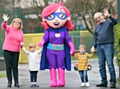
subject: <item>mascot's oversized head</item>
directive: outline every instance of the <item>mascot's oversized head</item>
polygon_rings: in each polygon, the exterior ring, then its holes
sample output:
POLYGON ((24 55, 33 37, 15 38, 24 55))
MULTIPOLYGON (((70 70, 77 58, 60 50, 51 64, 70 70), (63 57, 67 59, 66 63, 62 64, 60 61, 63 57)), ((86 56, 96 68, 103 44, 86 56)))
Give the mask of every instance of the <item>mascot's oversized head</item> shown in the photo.
POLYGON ((57 4, 59 3, 53 3, 55 4, 51 4, 45 7, 42 12, 41 16, 42 18, 42 22, 41 23, 42 25, 46 30, 50 28, 49 27, 55 28, 56 30, 56 28, 65 27, 69 29, 67 30, 73 30, 74 29, 74 25, 72 24, 69 10, 61 3, 57 4))

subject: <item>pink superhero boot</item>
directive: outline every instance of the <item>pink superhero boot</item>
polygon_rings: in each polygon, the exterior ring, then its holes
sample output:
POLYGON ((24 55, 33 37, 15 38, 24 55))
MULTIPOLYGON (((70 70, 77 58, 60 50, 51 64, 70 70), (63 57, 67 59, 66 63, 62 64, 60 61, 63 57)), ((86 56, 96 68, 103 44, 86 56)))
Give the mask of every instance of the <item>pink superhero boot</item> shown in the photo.
POLYGON ((64 73, 65 70, 61 68, 58 68, 58 72, 59 78, 57 85, 59 87, 64 87, 65 85, 65 71, 64 73))
POLYGON ((56 69, 52 68, 51 70, 50 68, 50 87, 56 87, 57 86, 56 73, 56 69))

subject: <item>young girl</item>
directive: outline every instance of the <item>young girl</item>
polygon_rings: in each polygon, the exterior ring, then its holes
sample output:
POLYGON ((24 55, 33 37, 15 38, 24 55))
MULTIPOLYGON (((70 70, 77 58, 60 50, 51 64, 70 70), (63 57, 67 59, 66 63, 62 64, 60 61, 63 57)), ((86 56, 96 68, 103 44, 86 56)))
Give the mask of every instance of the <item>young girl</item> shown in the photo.
POLYGON ((81 83, 82 81, 81 86, 90 86, 89 82, 88 81, 87 71, 88 65, 88 58, 92 57, 93 55, 93 53, 91 54, 86 53, 86 46, 82 44, 79 46, 79 53, 74 54, 73 57, 77 58, 78 60, 78 69, 81 79, 81 83))
POLYGON ((39 68, 40 62, 39 64, 40 60, 40 54, 42 51, 42 47, 40 50, 36 50, 36 45, 34 43, 30 43, 29 46, 29 50, 26 50, 25 47, 22 47, 22 49, 24 52, 24 53, 28 55, 29 66, 30 78, 31 83, 30 86, 31 87, 36 86, 34 87, 39 87, 39 85, 37 83, 37 74, 40 67, 39 68))
POLYGON ((52 87, 56 87, 56 86, 60 87, 65 86, 65 69, 70 70, 71 70, 71 59, 70 53, 73 54, 75 50, 71 39, 68 33, 69 30, 73 30, 74 27, 71 21, 70 13, 68 9, 61 3, 60 4, 54 3, 55 4, 51 4, 43 9, 43 11, 41 15, 42 19, 42 24, 45 29, 44 35, 42 39, 39 44, 40 47, 43 46, 43 51, 42 55, 41 62, 40 66, 41 70, 49 69, 50 71, 50 86, 52 87), (56 75, 56 68, 58 71, 58 80, 57 82, 56 75))

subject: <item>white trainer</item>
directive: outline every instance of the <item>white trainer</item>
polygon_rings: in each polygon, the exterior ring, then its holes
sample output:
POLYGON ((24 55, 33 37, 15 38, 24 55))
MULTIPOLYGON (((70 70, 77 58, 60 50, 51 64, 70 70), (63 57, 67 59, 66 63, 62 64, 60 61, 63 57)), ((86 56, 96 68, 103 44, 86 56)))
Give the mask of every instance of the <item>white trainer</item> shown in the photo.
POLYGON ((90 86, 90 85, 87 81, 85 84, 86 86, 90 86))
POLYGON ((85 83, 81 83, 81 86, 85 86, 85 83))

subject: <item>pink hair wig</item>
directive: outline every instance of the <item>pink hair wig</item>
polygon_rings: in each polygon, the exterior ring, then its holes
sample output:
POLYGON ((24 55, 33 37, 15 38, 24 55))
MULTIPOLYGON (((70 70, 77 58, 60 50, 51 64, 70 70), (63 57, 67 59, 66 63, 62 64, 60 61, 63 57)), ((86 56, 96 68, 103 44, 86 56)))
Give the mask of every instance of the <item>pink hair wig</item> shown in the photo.
MULTIPOLYGON (((53 3, 55 4, 51 4, 45 7, 42 12, 41 17, 44 18, 50 15, 56 11, 60 6, 61 8, 62 9, 63 9, 68 17, 70 17, 70 13, 68 9, 62 4, 64 3, 58 3, 60 4, 56 3, 53 3)), ((69 29, 67 30, 73 30, 74 29, 74 25, 73 25, 71 20, 67 20, 67 21, 64 26, 65 27, 69 29)), ((42 24, 42 25, 45 29, 49 29, 49 28, 48 24, 44 21, 40 23, 42 24)))

